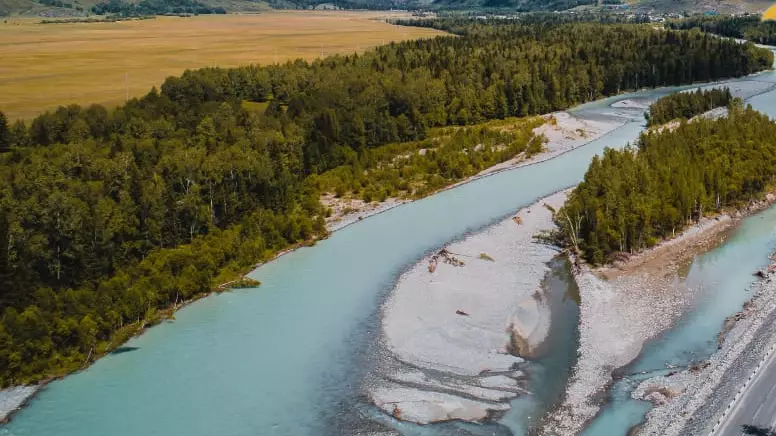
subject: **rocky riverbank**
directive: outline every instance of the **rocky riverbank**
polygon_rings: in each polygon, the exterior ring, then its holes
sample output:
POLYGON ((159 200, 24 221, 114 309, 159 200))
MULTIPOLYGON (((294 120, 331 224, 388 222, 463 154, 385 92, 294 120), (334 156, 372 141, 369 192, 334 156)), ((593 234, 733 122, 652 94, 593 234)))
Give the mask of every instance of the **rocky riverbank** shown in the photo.
POLYGON ((697 254, 719 243, 734 221, 728 215, 704 220, 676 237, 642 253, 622 259, 611 266, 593 269, 579 262, 575 275, 581 296, 580 317, 580 341, 579 358, 562 404, 544 420, 542 434, 565 435, 577 433, 597 414, 601 406, 600 395, 611 382, 613 370, 625 366, 638 356, 645 342, 669 328, 693 300, 695 290, 685 286, 679 278, 679 269, 697 254))
POLYGON ((508 401, 526 392, 521 366, 547 336, 550 320, 550 310, 540 285, 548 270, 547 264, 558 253, 557 249, 536 241, 534 235, 554 227, 550 208, 557 208, 565 202, 566 192, 560 192, 519 211, 512 217, 428 256, 401 276, 391 296, 384 305, 382 323, 384 355, 365 385, 369 397, 382 410, 399 419, 422 423, 455 419, 478 421, 509 409, 508 401))
POLYGON ((36 385, 29 385, 27 386, 20 386, 8 388, 0 391, 0 423, 5 423, 9 421, 12 415, 24 405, 41 387, 36 385))
MULTIPOLYGON (((704 219, 681 234, 637 255, 623 257, 612 265, 593 269, 581 263, 575 273, 582 301, 580 309, 580 356, 562 405, 545 419, 544 434, 561 435, 578 433, 601 408, 601 394, 612 381, 612 371, 627 365, 638 356, 644 343, 671 327, 692 303, 700 290, 687 287, 679 278, 680 269, 697 254, 705 252, 721 244, 730 230, 744 217, 762 210, 776 201, 776 196, 769 194, 761 201, 752 202, 747 207, 732 213, 704 219)), ((657 377, 643 382, 633 397, 652 401, 661 406, 648 414, 648 421, 639 434, 660 435, 699 434, 700 429, 709 421, 708 417, 690 422, 694 412, 710 398, 710 392, 719 380, 712 381, 711 375, 700 381, 695 377, 709 371, 722 371, 713 377, 721 377, 726 369, 703 363, 687 371, 678 371, 669 377, 657 377), (692 432, 683 426, 689 422, 695 423, 692 432)), ((731 331, 731 347, 741 347, 744 337, 731 331)), ((740 315, 730 320, 730 327, 737 320, 746 318, 740 315)), ((729 362, 732 358, 728 355, 723 361, 729 362)))
POLYGON ((634 398, 653 402, 655 406, 648 414, 646 423, 639 428, 638 435, 666 436, 692 434, 707 434, 722 415, 730 402, 765 354, 776 342, 776 273, 771 273, 752 286, 751 290, 755 295, 741 312, 734 315, 735 324, 724 336, 724 341, 719 350, 706 361, 668 375, 651 378, 641 383, 633 393, 634 398))
MULTIPOLYGON (((652 401, 655 406, 647 415, 646 423, 639 428, 639 435, 676 435, 708 433, 723 414, 741 386, 764 356, 776 343, 776 271, 771 267, 759 273, 760 280, 753 283, 748 290, 753 296, 739 312, 727 319, 719 336, 719 349, 708 359, 664 376, 653 377, 642 382, 633 393, 633 398, 652 401)), ((764 201, 753 203, 748 209, 737 212, 736 217, 742 217, 760 210, 776 202, 776 195, 769 194, 764 201)), ((776 262, 776 255, 770 258, 776 262)))

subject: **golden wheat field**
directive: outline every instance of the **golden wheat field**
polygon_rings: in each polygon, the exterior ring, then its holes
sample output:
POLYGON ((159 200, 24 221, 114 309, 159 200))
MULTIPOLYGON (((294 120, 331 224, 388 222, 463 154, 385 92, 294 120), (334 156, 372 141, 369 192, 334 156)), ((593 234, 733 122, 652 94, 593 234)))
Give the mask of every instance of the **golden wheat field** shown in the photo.
POLYGON ((349 53, 397 40, 434 36, 440 33, 430 29, 394 26, 376 19, 387 16, 385 12, 312 12, 270 12, 257 15, 231 15, 187 17, 159 17, 152 20, 105 23, 40 24, 32 20, 11 20, 7 23, 0 22, 0 109, 12 119, 29 118, 45 110, 72 103, 85 104, 98 103, 110 106, 122 103, 127 95, 131 97, 143 95, 170 75, 179 75, 183 70, 215 65, 223 67, 256 63, 265 64, 299 58, 310 59, 335 53, 349 53))

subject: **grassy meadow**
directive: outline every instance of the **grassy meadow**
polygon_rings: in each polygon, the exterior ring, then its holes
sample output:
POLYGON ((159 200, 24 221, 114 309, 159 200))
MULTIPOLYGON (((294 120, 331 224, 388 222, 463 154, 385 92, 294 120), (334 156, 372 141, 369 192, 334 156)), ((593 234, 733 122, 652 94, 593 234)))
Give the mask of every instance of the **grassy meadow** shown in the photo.
POLYGON ((441 33, 431 29, 394 26, 375 19, 390 14, 385 12, 281 12, 277 11, 254 15, 199 16, 186 18, 164 17, 148 20, 105 23, 42 24, 32 19, 15 19, 0 23, 0 109, 12 119, 28 119, 45 110, 69 103, 116 105, 130 97, 143 95, 170 75, 177 75, 186 69, 214 66, 226 67, 256 63, 265 64, 299 58, 310 59, 335 53, 350 53, 397 40, 435 36, 441 33))

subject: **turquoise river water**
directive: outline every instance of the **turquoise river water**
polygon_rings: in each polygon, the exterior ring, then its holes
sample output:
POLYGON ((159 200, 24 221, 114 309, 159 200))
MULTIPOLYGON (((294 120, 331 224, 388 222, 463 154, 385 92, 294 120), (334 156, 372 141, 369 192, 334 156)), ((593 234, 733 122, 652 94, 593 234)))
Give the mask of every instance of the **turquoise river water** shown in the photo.
MULTIPOLYGON (((692 288, 701 290, 695 306, 680 319, 676 326, 654 340, 645 345, 642 355, 625 370, 629 375, 618 381, 611 390, 609 402, 585 432, 584 436, 611 435, 625 435, 628 429, 642 422, 645 414, 651 407, 649 403, 632 399, 630 394, 640 381, 665 370, 668 366, 684 366, 706 359, 717 350, 717 336, 721 329, 725 318, 738 312, 751 296, 747 289, 755 279, 753 272, 767 265, 769 256, 776 250, 776 206, 767 210, 746 219, 721 246, 695 258, 688 269, 685 282, 692 288)), ((747 102, 756 109, 776 118, 776 95, 773 91, 752 98, 747 102)), ((765 73, 757 80, 776 81, 776 73, 765 73)))
MULTIPOLYGON (((379 329, 379 307, 401 272, 431 250, 502 219, 520 207, 580 181, 592 157, 607 147, 620 147, 636 139, 643 126, 643 113, 637 109, 613 109, 608 105, 623 98, 651 100, 684 87, 628 94, 583 105, 572 110, 577 116, 595 118, 618 117, 627 121, 622 127, 578 149, 548 161, 487 177, 375 216, 345 228, 313 247, 297 250, 257 269, 251 275, 264 283, 260 289, 238 291, 210 296, 177 312, 175 321, 165 323, 126 343, 131 351, 106 356, 84 371, 51 383, 6 425, 0 429, 0 435, 27 436, 169 436, 330 435, 351 434, 376 418, 360 392, 360 381, 372 358, 379 329)), ((760 255, 744 256, 748 248, 763 245, 742 230, 739 248, 728 254, 711 254, 698 260, 690 275, 724 289, 744 290, 744 277, 720 272, 721 256, 752 274, 760 255)), ((671 346, 657 345, 645 355, 644 367, 657 367, 666 359, 682 359, 683 350, 707 351, 708 331, 720 327, 718 322, 684 335, 678 332, 671 346)), ((462 425, 446 427, 445 435, 460 432, 480 433, 479 428, 488 428, 488 434, 520 433, 520 404, 512 415, 506 415, 503 427, 462 425)), ((625 400, 621 409, 614 402, 605 415, 615 417, 594 434, 611 435, 623 434, 634 420, 623 419, 635 406, 625 400)), ((775 93, 751 99, 751 103, 772 115, 776 114, 775 93)), ((558 357, 561 368, 549 361, 544 371, 558 371, 557 377, 565 377, 571 359, 558 357)), ((715 308, 698 308, 721 317, 734 308, 730 301, 715 308)), ((776 80, 772 72, 758 76, 758 80, 776 80)), ((405 426, 407 434, 417 433, 417 426, 405 426)), ((729 297, 736 304, 746 296, 729 297)), ((566 341, 574 340, 565 332, 566 341)))

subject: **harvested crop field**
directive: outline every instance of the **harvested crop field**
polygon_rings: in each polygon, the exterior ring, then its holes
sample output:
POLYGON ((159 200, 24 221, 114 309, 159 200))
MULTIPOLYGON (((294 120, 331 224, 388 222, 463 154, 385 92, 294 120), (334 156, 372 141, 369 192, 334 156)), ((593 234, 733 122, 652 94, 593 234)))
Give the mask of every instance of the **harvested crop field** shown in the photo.
POLYGON ((211 66, 227 67, 256 63, 265 64, 300 58, 309 60, 334 53, 351 53, 393 41, 435 36, 441 33, 431 29, 395 26, 382 22, 379 18, 399 15, 382 12, 270 12, 257 15, 228 15, 188 17, 160 17, 150 20, 96 23, 41 24, 35 19, 12 19, 0 24, 0 109, 12 119, 30 118, 43 111, 69 103, 116 105, 124 102, 125 98, 142 95, 171 75, 179 75, 183 70, 211 66))

